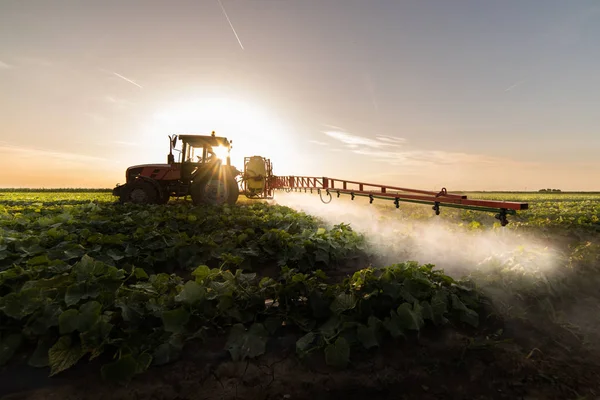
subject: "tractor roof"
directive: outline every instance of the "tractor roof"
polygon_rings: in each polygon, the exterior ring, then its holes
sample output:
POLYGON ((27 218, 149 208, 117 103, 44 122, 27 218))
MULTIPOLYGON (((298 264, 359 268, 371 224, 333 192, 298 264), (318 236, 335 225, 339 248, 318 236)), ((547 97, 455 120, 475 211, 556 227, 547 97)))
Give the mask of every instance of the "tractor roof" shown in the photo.
POLYGON ((201 147, 207 145, 212 147, 223 146, 229 147, 230 144, 227 138, 223 137, 218 137, 210 135, 178 135, 178 137, 181 141, 189 144, 194 147, 201 147))

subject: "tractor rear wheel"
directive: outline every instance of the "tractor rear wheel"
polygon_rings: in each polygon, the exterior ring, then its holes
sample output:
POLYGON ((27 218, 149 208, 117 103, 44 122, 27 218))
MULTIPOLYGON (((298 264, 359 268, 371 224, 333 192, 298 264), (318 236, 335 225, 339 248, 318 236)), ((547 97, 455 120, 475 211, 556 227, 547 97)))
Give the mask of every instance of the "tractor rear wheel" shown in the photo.
POLYGON ((124 203, 128 202, 136 204, 157 204, 159 199, 159 195, 154 186, 149 182, 138 180, 131 183, 128 188, 124 190, 120 200, 124 203))
POLYGON ((223 177, 215 177, 205 180, 193 183, 191 187, 190 192, 194 205, 208 204, 212 205, 235 204, 239 196, 239 189, 236 181, 231 177, 221 176, 223 177))

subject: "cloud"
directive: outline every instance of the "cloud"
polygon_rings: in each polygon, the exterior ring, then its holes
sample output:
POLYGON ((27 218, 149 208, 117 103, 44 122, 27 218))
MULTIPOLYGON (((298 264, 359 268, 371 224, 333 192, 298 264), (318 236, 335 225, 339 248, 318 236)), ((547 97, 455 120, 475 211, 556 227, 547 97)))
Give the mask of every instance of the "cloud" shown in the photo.
POLYGON ((315 144, 323 146, 327 146, 328 144, 328 143, 320 141, 315 140, 311 140, 308 142, 315 144))
POLYGON ((371 148, 378 148, 398 147, 402 143, 403 139, 386 137, 378 140, 354 135, 340 131, 325 131, 324 134, 345 144, 347 147, 352 148, 366 147, 371 148))
POLYGON ((381 141, 383 141, 389 143, 393 143, 398 144, 407 142, 406 141, 406 139, 387 136, 377 136, 376 138, 381 141))
POLYGON ((69 153, 50 150, 18 146, 4 142, 0 142, 0 154, 5 153, 11 155, 18 155, 20 159, 27 158, 33 158, 41 162, 47 161, 49 159, 82 164, 86 164, 92 162, 105 162, 109 160, 99 157, 73 153, 69 153))
POLYGON ((12 66, 8 64, 1 61, 0 62, 0 69, 8 69, 12 68, 12 66))
MULTIPOLYGON (((343 132, 335 131, 325 131, 326 135, 342 142, 349 151, 355 154, 370 157, 376 161, 384 162, 393 166, 414 167, 454 166, 462 165, 483 167, 487 166, 508 165, 524 165, 525 163, 499 157, 494 157, 481 154, 471 154, 459 152, 449 152, 437 150, 406 149, 406 139, 387 136, 378 136, 374 139, 358 136, 343 132)), ((536 163, 526 163, 531 166, 536 163)))

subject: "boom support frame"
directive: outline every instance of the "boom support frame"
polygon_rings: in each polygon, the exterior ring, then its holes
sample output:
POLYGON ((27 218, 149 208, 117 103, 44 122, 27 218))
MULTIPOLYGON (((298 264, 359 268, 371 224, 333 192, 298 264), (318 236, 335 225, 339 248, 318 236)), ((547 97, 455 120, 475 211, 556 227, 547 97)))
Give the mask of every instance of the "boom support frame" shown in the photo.
POLYGON ((402 202, 432 205, 436 215, 440 215, 440 207, 458 208, 486 212, 495 212, 497 218, 503 227, 508 224, 507 215, 515 215, 517 211, 528 209, 528 203, 487 200, 470 199, 465 195, 448 193, 445 187, 438 192, 407 188, 324 177, 288 176, 272 176, 268 184, 271 188, 276 190, 312 192, 316 190, 323 201, 323 190, 331 199, 331 194, 336 193, 338 198, 342 194, 350 195, 353 201, 356 196, 369 198, 371 203, 376 199, 394 201, 395 206, 399 209, 399 203, 402 202))

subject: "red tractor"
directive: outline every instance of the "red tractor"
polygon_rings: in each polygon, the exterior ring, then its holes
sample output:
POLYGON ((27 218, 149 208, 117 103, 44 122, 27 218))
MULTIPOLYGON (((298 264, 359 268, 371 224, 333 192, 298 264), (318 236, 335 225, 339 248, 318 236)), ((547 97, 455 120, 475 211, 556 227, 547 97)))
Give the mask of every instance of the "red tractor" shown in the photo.
POLYGON ((215 136, 215 131, 210 136, 202 135, 177 135, 169 136, 170 148, 167 164, 147 164, 131 166, 126 170, 126 184, 118 185, 113 189, 113 195, 118 196, 121 203, 128 202, 142 204, 166 204, 171 197, 183 197, 190 194, 194 205, 207 204, 219 205, 224 204, 234 204, 237 200, 240 192, 236 177, 242 173, 231 165, 230 158, 231 143, 227 138, 215 136), (172 150, 179 151, 179 158, 176 162, 172 150), (182 142, 181 149, 176 148, 178 139, 182 142))

